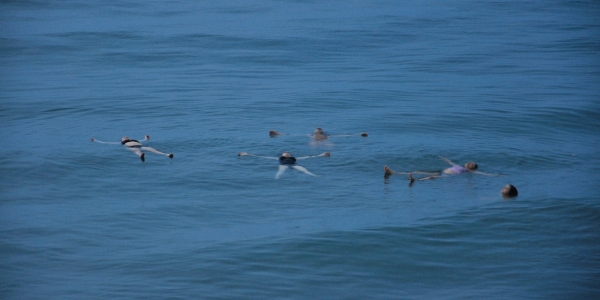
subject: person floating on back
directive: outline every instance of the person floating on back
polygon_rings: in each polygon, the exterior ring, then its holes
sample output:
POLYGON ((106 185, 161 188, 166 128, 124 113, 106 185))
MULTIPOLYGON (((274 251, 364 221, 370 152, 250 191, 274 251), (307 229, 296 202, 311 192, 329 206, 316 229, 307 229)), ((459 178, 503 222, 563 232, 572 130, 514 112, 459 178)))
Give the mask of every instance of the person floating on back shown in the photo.
MULTIPOLYGON (((324 132, 322 128, 318 127, 317 127, 313 133, 311 134, 311 138, 315 141, 319 142, 327 140, 330 137, 345 137, 356 136, 356 134, 346 135, 330 135, 324 132)), ((269 131, 269 137, 273 138, 274 137, 285 135, 286 134, 276 131, 273 130, 269 131)), ((368 133, 364 132, 357 134, 363 137, 368 137, 368 133)))
MULTIPOLYGON (((169 154, 161 152, 151 147, 144 146, 141 142, 137 140, 131 139, 127 136, 124 136, 121 140, 120 144, 124 146, 129 150, 133 152, 140 157, 141 161, 145 163, 145 153, 142 151, 149 151, 157 154, 164 155, 170 158, 173 158, 173 154, 169 154)), ((115 142, 108 142, 100 141, 92 137, 91 141, 106 144, 119 144, 115 142)), ((150 135, 146 135, 142 141, 146 141, 150 139, 150 135)))
POLYGON ((275 176, 275 179, 279 179, 280 176, 290 167, 294 169, 302 172, 308 175, 317 176, 312 173, 305 168, 296 164, 296 161, 310 158, 319 157, 330 157, 330 152, 325 152, 319 155, 311 156, 299 157, 297 158, 292 156, 289 152, 285 152, 279 157, 269 157, 249 154, 245 152, 239 152, 237 156, 249 156, 263 158, 279 160, 279 169, 275 176))
POLYGON ((404 172, 397 172, 392 170, 388 167, 384 165, 384 177, 387 178, 394 174, 407 174, 411 182, 418 180, 420 181, 433 179, 438 178, 444 175, 454 175, 468 173, 472 173, 491 176, 499 175, 503 174, 493 174, 476 171, 478 169, 478 165, 473 162, 468 162, 463 166, 454 163, 448 159, 442 156, 439 157, 453 166, 438 172, 424 172, 420 171, 404 172), (411 174, 424 174, 429 176, 419 179, 415 179, 411 174))

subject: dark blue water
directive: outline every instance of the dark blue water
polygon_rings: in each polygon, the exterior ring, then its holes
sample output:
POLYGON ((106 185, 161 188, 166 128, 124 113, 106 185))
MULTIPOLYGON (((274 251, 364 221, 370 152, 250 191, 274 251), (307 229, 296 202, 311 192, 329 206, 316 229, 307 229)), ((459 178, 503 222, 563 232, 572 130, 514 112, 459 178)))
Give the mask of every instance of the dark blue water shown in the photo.
POLYGON ((290 1, 134 1, 2 1, 0 9, 0 298, 7 299, 462 299, 592 299, 600 297, 600 25, 600 4, 594 1, 290 1), (436 171, 450 166, 438 157, 442 155, 457 163, 478 162, 480 171, 504 176, 467 174, 409 184, 406 174, 383 179, 384 164, 397 171, 436 171), (331 152, 331 156, 299 161, 317 178, 289 169, 276 181, 277 161, 236 155, 241 151, 275 158, 286 150, 299 157, 331 152), (174 155, 173 159, 147 152, 145 163, 121 146, 89 142, 91 138, 118 143, 123 135, 141 140, 146 133, 152 136, 146 145, 174 155), (309 134, 318 126, 333 136, 326 142, 312 143, 309 134), (499 190, 510 182, 520 190, 518 198, 504 199, 499 190), (277 130, 287 135, 269 139, 268 130, 277 130))

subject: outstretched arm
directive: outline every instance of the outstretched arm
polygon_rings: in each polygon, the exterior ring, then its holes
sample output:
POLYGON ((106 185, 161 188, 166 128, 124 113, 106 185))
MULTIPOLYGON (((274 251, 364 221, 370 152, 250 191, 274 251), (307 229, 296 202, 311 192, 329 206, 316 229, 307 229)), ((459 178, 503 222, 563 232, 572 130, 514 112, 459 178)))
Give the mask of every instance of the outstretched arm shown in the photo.
POLYGON ((311 137, 311 135, 301 134, 294 134, 284 133, 272 130, 269 131, 269 136, 270 138, 274 138, 280 136, 306 136, 311 137))
MULTIPOLYGON (((119 142, 111 142, 101 141, 94 138, 91 138, 91 142, 96 142, 104 144, 122 144, 119 142)), ((146 141, 150 139, 150 137, 149 135, 145 135, 144 139, 140 140, 141 141, 146 141)))
POLYGON ((295 158, 298 160, 301 160, 310 158, 319 157, 330 157, 330 153, 329 152, 325 152, 319 155, 309 156, 295 158))
POLYGON ((337 135, 327 135, 330 137, 351 137, 355 136, 368 137, 368 133, 364 132, 363 132, 359 134, 353 134, 337 135))
POLYGON ((98 140, 94 138, 91 138, 91 142, 95 142, 103 144, 112 144, 119 145, 122 143, 118 142, 107 142, 98 140))
POLYGON ((440 158, 448 163, 453 166, 457 166, 458 165, 448 159, 442 156, 440 156, 440 158))
POLYGON ((471 173, 480 174, 478 175, 493 176, 505 176, 505 174, 499 173, 498 174, 488 173, 476 171, 470 171, 471 173))
POLYGON ((280 158, 276 157, 269 157, 256 155, 245 153, 247 152, 240 152, 239 151, 238 156, 247 156, 263 158, 269 159, 273 159, 277 160, 280 158))

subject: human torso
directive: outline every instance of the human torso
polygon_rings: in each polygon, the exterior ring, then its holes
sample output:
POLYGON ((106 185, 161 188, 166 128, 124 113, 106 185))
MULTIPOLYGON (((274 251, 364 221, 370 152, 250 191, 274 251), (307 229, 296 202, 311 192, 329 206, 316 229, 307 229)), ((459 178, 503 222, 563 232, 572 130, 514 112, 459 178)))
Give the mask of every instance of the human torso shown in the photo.
POLYGON ((446 174, 458 174, 467 173, 468 171, 469 170, 461 166, 456 165, 450 168, 445 169, 444 172, 446 174))
POLYGON ((134 140, 128 139, 130 140, 125 140, 120 143, 123 145, 129 147, 141 147, 142 145, 139 141, 135 140, 134 140))
POLYGON ((314 133, 312 136, 314 140, 319 141, 323 141, 328 139, 327 135, 320 133, 314 133))
POLYGON ((296 160, 296 158, 295 157, 291 157, 281 156, 279 159, 280 164, 283 165, 291 165, 295 164, 296 160))

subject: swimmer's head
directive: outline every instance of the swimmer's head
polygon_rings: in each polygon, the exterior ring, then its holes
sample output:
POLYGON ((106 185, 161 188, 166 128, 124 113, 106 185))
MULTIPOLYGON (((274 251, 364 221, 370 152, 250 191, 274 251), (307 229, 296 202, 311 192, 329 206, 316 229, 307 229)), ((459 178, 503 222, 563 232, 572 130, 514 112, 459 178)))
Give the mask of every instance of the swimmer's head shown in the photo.
POLYGON ((388 166, 384 166, 384 175, 387 175, 388 176, 393 174, 393 172, 388 166))
POLYGON ((518 196, 518 192, 516 188, 512 184, 508 184, 502 188, 501 193, 504 197, 509 198, 518 196))
POLYGON ((323 128, 317 127, 314 132, 314 134, 324 134, 323 130, 321 129, 323 128))
POLYGON ((291 154, 290 153, 286 151, 286 153, 285 151, 282 155, 282 157, 291 157, 291 154))
POLYGON ((274 137, 277 136, 282 135, 282 134, 276 131, 271 130, 270 132, 269 130, 269 135, 270 137, 274 137))
POLYGON ((128 136, 124 136, 123 138, 122 136, 122 142, 126 141, 131 140, 128 136))
POLYGON ((477 170, 478 166, 476 163, 472 162, 468 162, 463 166, 467 169, 471 171, 477 170))

